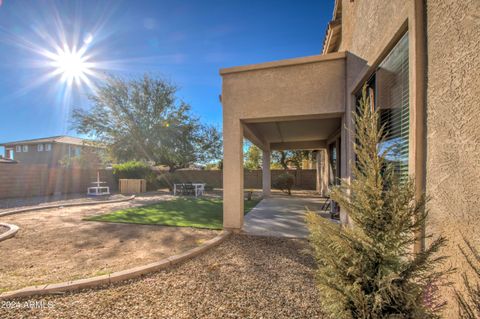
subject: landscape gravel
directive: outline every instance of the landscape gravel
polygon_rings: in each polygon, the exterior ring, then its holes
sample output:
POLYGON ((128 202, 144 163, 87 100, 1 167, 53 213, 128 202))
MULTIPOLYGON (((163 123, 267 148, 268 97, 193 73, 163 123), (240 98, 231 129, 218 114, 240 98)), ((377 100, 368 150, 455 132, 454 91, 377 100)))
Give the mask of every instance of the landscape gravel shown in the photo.
POLYGON ((202 255, 166 270, 138 279, 97 289, 51 296, 40 296, 32 298, 1 301, 0 318, 169 318, 322 318, 318 295, 315 287, 314 276, 315 265, 306 240, 263 237, 242 235, 232 235, 225 242, 202 255))

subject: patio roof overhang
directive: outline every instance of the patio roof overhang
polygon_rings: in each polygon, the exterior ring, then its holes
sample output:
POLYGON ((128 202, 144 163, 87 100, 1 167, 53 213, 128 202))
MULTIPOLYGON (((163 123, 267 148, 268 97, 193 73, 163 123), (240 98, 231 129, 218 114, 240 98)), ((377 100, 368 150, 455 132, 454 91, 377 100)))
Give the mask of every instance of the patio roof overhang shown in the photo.
POLYGON ((345 102, 346 55, 343 51, 329 54, 244 66, 222 69, 220 73, 223 81, 221 99, 223 107, 223 134, 224 154, 223 165, 224 229, 241 229, 243 222, 244 181, 243 170, 243 137, 247 138, 262 149, 263 166, 262 183, 264 196, 269 196, 271 184, 270 165, 271 150, 302 149, 321 150, 317 155, 317 187, 321 193, 326 189, 328 177, 328 164, 323 165, 323 173, 320 175, 320 153, 325 154, 321 157, 327 160, 325 148, 333 134, 338 134, 344 120, 345 102))
POLYGON ((243 128, 243 135, 262 149, 276 150, 295 149, 315 149, 324 148, 328 138, 339 129, 345 106, 345 52, 337 52, 329 54, 244 66, 222 69, 220 73, 223 79, 222 99, 224 118, 224 129, 228 130, 230 123, 240 121, 243 128))

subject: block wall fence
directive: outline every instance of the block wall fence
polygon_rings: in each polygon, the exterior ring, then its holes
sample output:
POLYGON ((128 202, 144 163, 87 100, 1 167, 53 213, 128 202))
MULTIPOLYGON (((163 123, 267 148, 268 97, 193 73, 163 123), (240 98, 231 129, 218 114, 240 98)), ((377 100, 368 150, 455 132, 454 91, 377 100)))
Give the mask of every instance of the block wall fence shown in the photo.
MULTIPOLYGON (((91 183, 97 179, 97 169, 65 168, 50 168, 46 165, 0 164, 0 198, 28 197, 39 196, 46 196, 56 194, 81 193, 86 193, 88 187, 93 186, 91 183)), ((112 190, 116 190, 118 187, 111 171, 105 170, 100 170, 100 180, 105 181, 112 190)))
MULTIPOLYGON (((54 168, 43 165, 0 164, 0 198, 28 197, 75 193, 85 193, 96 179, 97 169, 67 168, 54 168)), ((166 172, 158 172, 158 178, 162 185, 166 185, 174 183, 203 182, 214 188, 223 188, 223 172, 219 170, 178 170, 172 173, 166 172)), ((294 176, 295 182, 294 189, 316 190, 316 170, 306 169, 304 170, 287 170, 288 173, 294 176)), ((244 188, 262 189, 262 170, 245 170, 244 177, 244 188)), ((106 182, 112 191, 118 191, 118 183, 111 170, 100 170, 100 180, 106 182)), ((284 170, 271 170, 272 183, 274 183, 278 176, 285 172, 284 170)))
MULTIPOLYGON (((203 182, 215 188, 223 188, 223 170, 178 170, 172 173, 167 172, 163 173, 159 173, 159 179, 162 184, 190 182, 203 182)), ((278 177, 280 175, 286 172, 294 176, 295 182, 294 187, 298 189, 311 190, 316 190, 316 169, 305 169, 303 170, 271 170, 272 185, 278 177)), ((249 188, 262 189, 262 170, 244 170, 244 188, 248 189, 249 188)))

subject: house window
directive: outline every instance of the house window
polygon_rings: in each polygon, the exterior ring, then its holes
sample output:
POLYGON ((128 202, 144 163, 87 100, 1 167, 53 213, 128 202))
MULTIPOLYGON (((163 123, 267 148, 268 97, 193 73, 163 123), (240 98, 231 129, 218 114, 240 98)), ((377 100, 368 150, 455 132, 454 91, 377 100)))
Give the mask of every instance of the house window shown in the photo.
POLYGON ((75 149, 74 156, 79 157, 81 153, 81 147, 76 147, 75 149))
POLYGON ((22 148, 22 152, 28 152, 28 145, 23 145, 22 148))
POLYGON ((20 153, 21 151, 22 153, 22 149, 21 145, 17 145, 16 148, 16 152, 20 153))
POLYGON ((376 98, 375 105, 380 113, 380 125, 385 125, 385 139, 379 146, 380 152, 389 148, 391 149, 387 154, 386 159, 393 164, 397 173, 404 178, 408 175, 409 141, 409 124, 410 120, 409 111, 409 82, 408 37, 406 33, 380 65, 376 73, 376 98))
POLYGON ((44 149, 44 145, 42 144, 37 144, 37 150, 38 152, 42 152, 44 149))
POLYGON ((329 160, 330 164, 329 173, 329 185, 336 185, 337 183, 337 152, 336 143, 334 142, 329 145, 329 160))
POLYGON ((386 160, 393 164, 395 171, 404 179, 408 174, 409 142, 409 124, 410 120, 409 111, 409 80, 408 71, 409 67, 408 52, 408 33, 406 33, 395 46, 380 64, 370 79, 366 82, 367 88, 367 93, 370 98, 373 108, 379 111, 380 119, 380 126, 384 126, 384 141, 379 144, 379 152, 390 149, 386 156, 386 160))
POLYGON ((52 145, 50 144, 45 144, 45 151, 51 151, 52 147, 52 145))
POLYGON ((13 149, 6 149, 5 152, 5 156, 8 160, 9 159, 13 160, 14 158, 13 149))

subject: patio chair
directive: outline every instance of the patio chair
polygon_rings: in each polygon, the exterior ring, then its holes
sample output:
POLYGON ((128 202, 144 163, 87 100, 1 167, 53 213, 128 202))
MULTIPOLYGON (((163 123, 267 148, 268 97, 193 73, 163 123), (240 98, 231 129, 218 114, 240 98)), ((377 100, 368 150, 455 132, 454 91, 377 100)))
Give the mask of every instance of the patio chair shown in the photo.
POLYGON ((331 205, 331 201, 330 197, 327 197, 327 198, 321 208, 322 211, 326 211, 329 210, 329 209, 331 205))
POLYGON ((183 184, 183 195, 191 196, 191 195, 195 196, 195 186, 193 184, 189 183, 185 184, 183 184))
POLYGON ((328 196, 324 204, 322 205, 321 210, 322 211, 330 211, 330 218, 333 219, 337 219, 337 221, 340 217, 339 212, 339 207, 338 203, 334 201, 329 197, 328 196))

